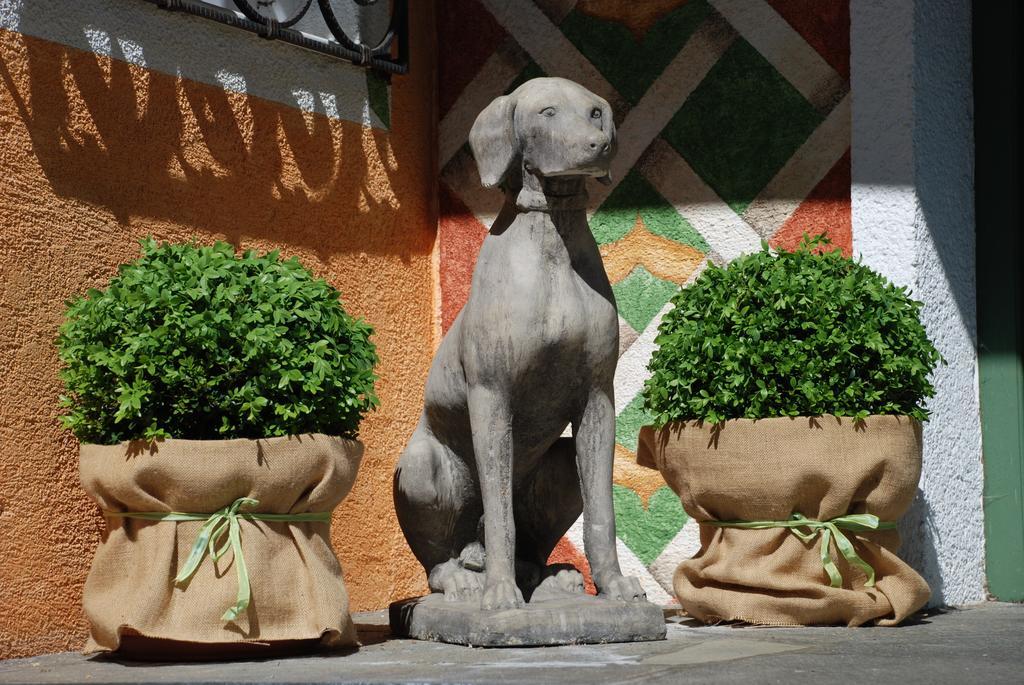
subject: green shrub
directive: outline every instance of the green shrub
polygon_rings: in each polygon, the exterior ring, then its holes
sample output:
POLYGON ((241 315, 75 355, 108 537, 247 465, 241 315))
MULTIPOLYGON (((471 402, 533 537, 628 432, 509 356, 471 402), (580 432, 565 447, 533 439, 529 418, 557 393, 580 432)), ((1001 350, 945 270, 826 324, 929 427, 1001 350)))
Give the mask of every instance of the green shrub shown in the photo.
POLYGON ((296 259, 281 260, 275 251, 261 256, 252 250, 237 258, 231 245, 222 242, 212 246, 158 244, 151 239, 142 242, 142 257, 121 268, 106 290, 90 290, 87 296, 70 301, 57 342, 68 396, 60 398, 68 413, 61 420, 82 441, 109 445, 124 440, 170 437, 192 439, 256 438, 315 432, 354 438, 363 415, 378 404, 374 391, 376 351, 369 339, 373 329, 343 311, 338 291, 306 270, 296 259))
POLYGON ((941 357, 929 340, 919 319, 921 303, 910 299, 905 288, 897 288, 871 269, 828 248, 826 238, 805 239, 794 252, 765 250, 736 259, 725 268, 709 266, 693 284, 677 293, 659 329, 658 346, 648 367, 652 374, 644 387, 644 403, 658 427, 673 421, 699 420, 714 423, 733 418, 835 415, 862 418, 872 414, 904 414, 923 420, 929 415, 922 401, 935 393, 928 376, 941 357))

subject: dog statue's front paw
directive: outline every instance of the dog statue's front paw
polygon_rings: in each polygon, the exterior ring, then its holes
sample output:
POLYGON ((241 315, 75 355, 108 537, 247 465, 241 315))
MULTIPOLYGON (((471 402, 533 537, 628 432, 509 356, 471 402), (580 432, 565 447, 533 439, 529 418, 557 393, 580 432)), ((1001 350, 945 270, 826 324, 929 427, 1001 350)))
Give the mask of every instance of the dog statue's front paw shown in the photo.
POLYGON ((646 594, 639 582, 635 577, 627 577, 620 574, 616 574, 599 586, 599 595, 613 600, 636 601, 646 601, 646 594))
POLYGON ((481 610, 491 610, 512 609, 520 607, 524 602, 522 594, 512 579, 498 579, 487 583, 481 601, 481 610))

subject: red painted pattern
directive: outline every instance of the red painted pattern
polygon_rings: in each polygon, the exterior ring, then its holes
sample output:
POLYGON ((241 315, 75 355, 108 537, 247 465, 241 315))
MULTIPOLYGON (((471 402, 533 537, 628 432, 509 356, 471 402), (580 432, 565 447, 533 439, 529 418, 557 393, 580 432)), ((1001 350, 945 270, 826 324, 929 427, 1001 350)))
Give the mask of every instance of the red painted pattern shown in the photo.
POLYGON ((849 79, 850 71, 850 13, 848 0, 768 0, 769 4, 845 79, 849 79))
POLYGON ((583 574, 585 591, 589 594, 593 595, 597 594, 596 587, 593 582, 589 565, 584 554, 577 549, 568 539, 563 537, 558 543, 552 552, 547 562, 549 565, 554 564, 571 564, 583 574))
POLYGON ((769 241, 772 246, 791 249, 798 245, 804 233, 815 235, 824 233, 849 257, 852 253, 852 225, 850 191, 851 185, 851 158, 849 148, 792 215, 769 241))
POLYGON ((438 79, 438 105, 441 118, 450 109, 466 86, 473 80, 482 65, 508 35, 478 0, 446 0, 439 4, 437 24, 438 46, 438 73, 443 76, 438 79))
POLYGON ((439 242, 442 330, 447 332, 468 298, 473 271, 477 255, 487 232, 486 227, 478 221, 472 213, 442 182, 439 189, 439 242))

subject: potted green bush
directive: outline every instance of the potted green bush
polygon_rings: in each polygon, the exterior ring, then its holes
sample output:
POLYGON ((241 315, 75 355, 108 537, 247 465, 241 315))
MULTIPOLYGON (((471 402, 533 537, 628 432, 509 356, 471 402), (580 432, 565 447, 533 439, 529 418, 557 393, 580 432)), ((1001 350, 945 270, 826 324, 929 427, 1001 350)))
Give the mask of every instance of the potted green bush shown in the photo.
POLYGON ((352 487, 363 449, 356 439, 360 419, 378 403, 374 393, 376 354, 367 325, 344 312, 336 290, 292 259, 249 251, 238 257, 230 245, 161 244, 143 240, 141 259, 123 266, 107 287, 70 302, 57 342, 65 387, 63 423, 80 439, 80 475, 85 490, 100 506, 108 522, 84 589, 83 606, 92 630, 86 652, 127 651, 140 655, 222 656, 298 644, 355 645, 355 635, 340 567, 329 542, 330 515, 352 487))
POLYGON ((923 401, 934 393, 928 374, 941 359, 919 320, 920 303, 867 267, 844 256, 821 238, 805 239, 795 251, 763 251, 742 257, 723 268, 709 266, 692 285, 678 292, 660 327, 643 396, 654 423, 641 431, 638 460, 658 468, 701 530, 701 548, 695 557, 680 564, 674 576, 674 590, 685 611, 702 621, 735 620, 771 625, 897 623, 921 607, 930 595, 926 581, 895 555, 900 541, 895 522, 912 504, 921 470, 921 422, 929 416, 923 401))

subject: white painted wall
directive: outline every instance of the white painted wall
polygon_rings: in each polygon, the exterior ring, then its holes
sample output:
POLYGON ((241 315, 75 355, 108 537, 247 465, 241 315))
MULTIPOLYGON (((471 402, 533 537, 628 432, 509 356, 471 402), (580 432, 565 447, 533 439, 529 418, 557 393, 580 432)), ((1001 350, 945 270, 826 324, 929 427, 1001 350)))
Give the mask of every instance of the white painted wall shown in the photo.
POLYGON ((900 527, 905 541, 901 553, 932 585, 932 605, 969 603, 986 599, 982 500, 983 481, 976 345, 975 259, 970 8, 969 0, 855 0, 851 1, 852 187, 854 254, 898 284, 908 286, 924 304, 923 317, 928 334, 948 362, 934 373, 936 396, 929 404, 933 414, 924 431, 924 469, 917 500, 900 527))

